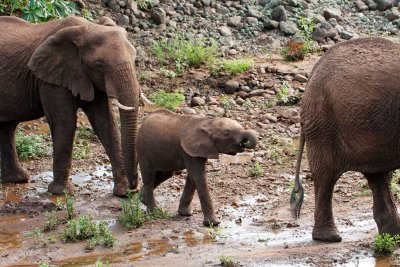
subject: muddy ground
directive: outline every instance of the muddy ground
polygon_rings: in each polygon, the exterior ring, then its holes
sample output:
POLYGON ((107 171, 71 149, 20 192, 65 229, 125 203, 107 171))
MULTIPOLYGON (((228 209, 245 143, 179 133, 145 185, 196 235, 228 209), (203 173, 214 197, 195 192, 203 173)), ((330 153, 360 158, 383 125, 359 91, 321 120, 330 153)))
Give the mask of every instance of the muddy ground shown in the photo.
MULTIPOLYGON (((47 186, 52 178, 52 157, 22 162, 32 177, 30 183, 13 185, 0 184, 0 266, 37 266, 41 263, 47 263, 51 266, 93 266, 98 259, 108 266, 218 266, 222 255, 231 257, 237 266, 389 266, 400 261, 396 257, 386 258, 375 257, 371 245, 377 232, 377 228, 372 215, 372 198, 366 188, 366 181, 358 173, 346 173, 336 185, 334 196, 334 216, 344 241, 332 244, 313 241, 311 237, 313 222, 314 199, 312 178, 307 178, 308 162, 303 159, 302 174, 306 195, 300 219, 292 219, 289 209, 290 185, 293 180, 299 127, 282 120, 268 126, 258 124, 257 114, 241 109, 231 110, 233 118, 242 118, 242 123, 260 132, 260 147, 237 156, 223 156, 218 160, 210 160, 207 166, 208 178, 215 209, 222 223, 220 227, 213 229, 202 226, 203 217, 197 195, 193 202, 194 213, 191 218, 177 216, 177 208, 184 185, 185 172, 165 182, 156 191, 156 197, 162 209, 171 213, 172 218, 144 223, 139 229, 127 230, 116 221, 120 213, 120 199, 112 195, 112 180, 109 163, 99 142, 95 140, 90 142, 91 153, 87 158, 73 161, 72 179, 77 189, 75 196, 76 206, 79 214, 89 214, 96 220, 106 220, 117 240, 113 248, 98 246, 92 251, 85 252, 85 242, 63 244, 60 239, 64 225, 60 225, 57 230, 44 233, 35 238, 26 235, 37 228, 42 229, 45 221, 44 212, 55 208, 56 197, 47 194, 47 186), (246 169, 256 161, 261 162, 264 170, 260 177, 251 178, 246 169), (279 144, 281 153, 271 156, 271 146, 279 144), (49 235, 57 238, 55 243, 44 242, 49 235)), ((301 66, 310 70, 319 56, 315 56, 307 62, 291 64, 280 61, 273 63, 275 67, 297 69, 301 66)), ((25 131, 47 132, 47 125, 42 121, 35 121, 24 125, 25 131)), ((177 79, 183 83, 202 71, 197 70, 177 79)), ((256 64, 272 64, 270 59, 260 58, 256 64)), ((275 106, 271 112, 276 113, 288 107, 275 106)), ((87 125, 84 115, 80 114, 80 125, 87 125)), ((66 211, 57 211, 61 218, 66 211)), ((263 101, 261 96, 251 101, 263 101)))

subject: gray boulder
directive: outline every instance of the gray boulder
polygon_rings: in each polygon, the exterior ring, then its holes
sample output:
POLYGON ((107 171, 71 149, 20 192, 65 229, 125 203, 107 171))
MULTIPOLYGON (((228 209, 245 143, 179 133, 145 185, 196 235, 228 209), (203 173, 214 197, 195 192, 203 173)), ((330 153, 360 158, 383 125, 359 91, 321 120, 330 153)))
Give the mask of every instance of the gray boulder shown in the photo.
POLYGON ((279 22, 274 20, 268 20, 263 23, 264 27, 265 28, 269 30, 277 29, 279 26, 279 22))
POLYGON ((156 24, 160 25, 165 23, 167 18, 167 17, 166 13, 163 8, 159 7, 155 7, 150 11, 150 15, 153 20, 154 20, 156 24))
POLYGON ((329 20, 330 18, 334 18, 338 20, 341 20, 342 13, 340 9, 329 7, 331 8, 325 8, 323 12, 325 19, 329 20))
POLYGON ((234 80, 229 80, 225 83, 224 87, 225 93, 228 94, 233 94, 239 90, 240 85, 238 81, 234 80))
POLYGON ((375 0, 376 4, 377 4, 377 8, 379 11, 383 11, 389 8, 391 8, 394 3, 394 1, 392 0, 375 0))
POLYGON ((271 15, 271 19, 279 22, 288 20, 287 19, 287 13, 285 9, 282 5, 279 5, 272 10, 271 15))
POLYGON ((288 35, 292 35, 296 34, 299 30, 296 23, 295 23, 291 21, 282 21, 279 23, 279 27, 280 31, 288 35))
POLYGON ((240 17, 242 16, 234 16, 227 19, 227 25, 231 27, 237 27, 240 23, 242 18, 240 17))

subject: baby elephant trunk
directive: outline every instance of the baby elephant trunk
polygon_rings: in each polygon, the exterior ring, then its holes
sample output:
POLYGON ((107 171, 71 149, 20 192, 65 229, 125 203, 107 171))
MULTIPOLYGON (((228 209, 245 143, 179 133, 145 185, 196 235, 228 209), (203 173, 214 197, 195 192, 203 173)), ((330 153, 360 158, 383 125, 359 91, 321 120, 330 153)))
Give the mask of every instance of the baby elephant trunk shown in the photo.
POLYGON ((239 143, 242 147, 246 148, 251 149, 255 148, 257 141, 256 132, 252 130, 243 130, 239 136, 239 143))

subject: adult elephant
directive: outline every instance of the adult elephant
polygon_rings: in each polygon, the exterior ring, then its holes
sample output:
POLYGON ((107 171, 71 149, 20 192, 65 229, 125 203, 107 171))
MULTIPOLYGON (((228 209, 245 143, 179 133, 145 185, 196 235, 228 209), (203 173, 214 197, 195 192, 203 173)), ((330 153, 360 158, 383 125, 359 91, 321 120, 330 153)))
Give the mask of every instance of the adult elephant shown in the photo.
POLYGON ((16 154, 15 143, 15 131, 19 122, 37 119, 45 115, 50 127, 53 143, 53 168, 54 178, 47 188, 52 193, 61 194, 64 189, 71 190, 72 186, 68 179, 71 166, 73 142, 77 119, 77 109, 82 108, 104 147, 112 165, 114 181, 113 195, 126 195, 128 188, 134 189, 137 187, 136 152, 135 143, 137 128, 137 120, 139 97, 139 87, 134 66, 136 50, 128 40, 126 30, 116 26, 111 19, 104 17, 99 20, 99 24, 92 23, 82 18, 72 17, 56 20, 41 24, 32 24, 15 17, 0 17, 0 140, 1 162, 1 182, 6 183, 28 182, 28 175, 21 167, 16 154), (119 106, 122 137, 121 138, 115 123, 109 103, 110 98, 119 106))
POLYGON ((313 175, 315 194, 315 202, 313 239, 334 242, 338 242, 342 240, 335 225, 332 212, 332 198, 334 185, 344 171, 357 171, 363 173, 373 194, 373 215, 380 233, 400 234, 400 219, 390 190, 391 172, 400 167, 400 45, 379 37, 369 37, 343 42, 331 48, 319 61, 313 69, 302 100, 301 122, 302 130, 295 182, 291 203, 296 218, 299 214, 303 195, 303 190, 299 178, 300 163, 304 144, 306 144, 310 170, 313 175))

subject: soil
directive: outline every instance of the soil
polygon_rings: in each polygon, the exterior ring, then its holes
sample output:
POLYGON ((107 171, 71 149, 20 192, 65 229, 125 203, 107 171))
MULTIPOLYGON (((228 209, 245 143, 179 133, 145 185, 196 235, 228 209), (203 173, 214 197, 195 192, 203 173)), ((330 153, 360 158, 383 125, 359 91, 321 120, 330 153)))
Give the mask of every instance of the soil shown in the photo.
MULTIPOLYGON (((231 257, 236 266, 391 266, 399 262, 396 257, 382 258, 375 256, 371 246, 377 231, 372 212, 372 198, 366 188, 366 181, 358 173, 346 173, 336 185, 334 196, 334 217, 344 240, 340 243, 328 243, 313 241, 311 237, 314 205, 313 182, 307 171, 308 166, 305 156, 302 165, 303 184, 306 194, 300 218, 295 221, 290 214, 289 201, 297 152, 299 126, 281 118, 267 127, 260 127, 256 105, 250 112, 240 108, 231 108, 230 115, 260 133, 260 147, 236 156, 221 155, 220 160, 209 160, 207 167, 208 179, 215 210, 222 223, 218 228, 202 227, 203 217, 197 195, 193 202, 194 214, 190 217, 177 216, 177 208, 184 185, 185 172, 166 181, 154 192, 162 209, 172 214, 171 218, 147 222, 137 229, 127 230, 116 221, 121 212, 120 199, 112 195, 112 179, 109 162, 98 140, 90 140, 91 154, 84 159, 74 160, 71 178, 76 187, 75 204, 79 215, 89 214, 96 220, 106 220, 117 240, 113 248, 98 246, 92 251, 85 252, 85 242, 63 243, 59 240, 65 225, 60 225, 57 230, 46 232, 35 238, 28 234, 37 228, 42 230, 45 220, 44 212, 56 209, 57 196, 47 194, 47 186, 52 178, 52 158, 48 157, 22 162, 23 166, 33 178, 26 184, 0 184, 0 266, 37 266, 41 263, 47 263, 51 266, 93 266, 99 258, 107 266, 219 266, 221 256, 231 257), (250 177, 247 168, 259 161, 263 167, 263 174, 259 177, 250 177), (57 237, 55 243, 45 242, 49 236, 57 237), (278 154, 274 158, 271 154, 272 149, 278 154)), ((278 73, 310 70, 319 56, 315 55, 302 62, 292 63, 258 57, 257 66, 279 69, 278 73)), ((173 82, 182 84, 203 79, 205 70, 197 69, 179 77, 173 82)), ((23 124, 24 132, 37 133, 48 133, 48 125, 42 120, 23 124)), ((289 108, 284 106, 276 106, 268 110, 274 114, 289 108)), ((79 113, 79 126, 88 126, 87 119, 79 113)), ((253 103, 266 100, 261 96, 252 98, 253 103)), ((272 79, 278 74, 272 72, 264 74, 272 79)), ((58 211, 59 218, 65 216, 65 211, 58 211)), ((146 116, 148 110, 142 107, 142 115, 146 116)))

